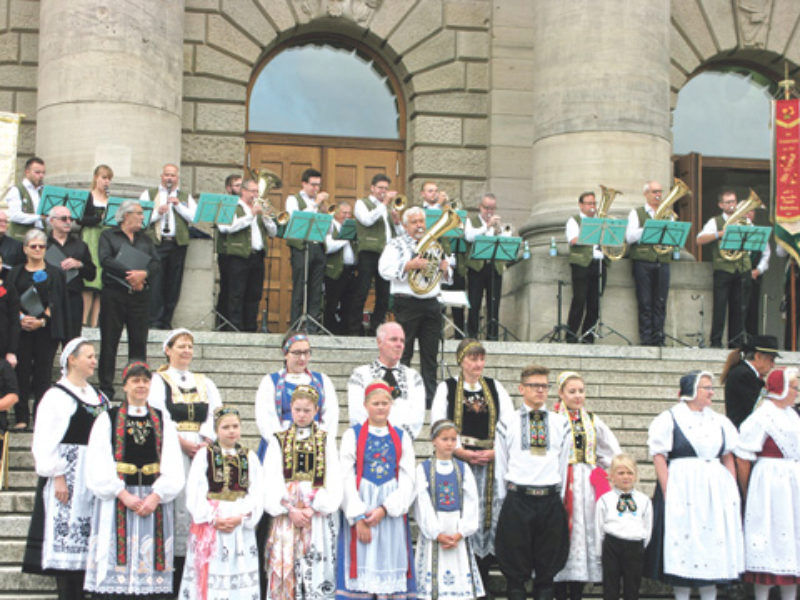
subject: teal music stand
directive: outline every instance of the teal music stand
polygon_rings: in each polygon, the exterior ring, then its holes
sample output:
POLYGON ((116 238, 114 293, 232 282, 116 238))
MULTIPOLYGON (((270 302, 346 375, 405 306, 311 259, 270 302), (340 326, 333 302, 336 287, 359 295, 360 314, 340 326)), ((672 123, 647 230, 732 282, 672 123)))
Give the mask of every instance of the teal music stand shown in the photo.
POLYGON ((227 225, 231 224, 235 216, 235 211, 239 200, 238 196, 223 194, 201 193, 198 199, 197 209, 193 221, 195 223, 222 224, 227 225))
MULTIPOLYGON (((104 225, 111 227, 118 225, 116 217, 116 213, 119 207, 122 203, 131 198, 109 197, 105 214, 103 220, 104 225)), ((142 208, 144 212, 144 217, 142 227, 143 230, 148 227, 151 219, 154 208, 154 202, 150 201, 136 200, 142 208)))
POLYGON ((645 222, 642 234, 639 243, 642 245, 658 245, 679 247, 680 248, 684 246, 692 223, 676 221, 650 219, 645 222))
MULTIPOLYGON (((581 225, 577 243, 579 245, 622 247, 625 243, 625 234, 627 226, 627 220, 621 219, 586 217, 581 219, 581 225)), ((597 320, 594 325, 578 337, 577 332, 568 331, 581 343, 590 336, 601 339, 611 335, 615 335, 624 340, 628 345, 632 345, 631 341, 619 331, 604 323, 602 316, 602 303, 601 299, 603 294, 605 275, 604 270, 606 265, 604 260, 599 260, 598 289, 598 309, 597 320)))
POLYGON ((343 240, 355 240, 357 235, 356 223, 355 219, 350 218, 345 220, 340 230, 338 235, 338 239, 343 240))
POLYGON ((50 212, 54 207, 61 206, 65 206, 69 209, 73 220, 77 220, 82 219, 85 211, 89 196, 89 192, 85 190, 52 186, 44 186, 42 191, 38 208, 38 214, 48 216, 50 212))
MULTIPOLYGON (((497 261, 508 262, 516 260, 522 241, 522 237, 506 236, 490 236, 480 235, 475 237, 469 257, 470 259, 490 261, 493 269, 497 261)), ((487 305, 487 320, 486 329, 487 335, 496 327, 504 331, 504 340, 508 340, 509 334, 514 340, 519 341, 517 336, 490 314, 494 311, 487 305)), ((491 306, 495 306, 497 301, 497 293, 494 276, 490 280, 490 294, 491 306)))
POLYGON ((308 314, 308 273, 309 263, 308 242, 323 243, 332 223, 333 215, 328 214, 295 210, 291 215, 284 234, 284 239, 296 240, 304 242, 303 305, 303 311, 300 317, 289 328, 296 331, 306 331, 306 322, 311 322, 321 331, 334 338, 333 334, 315 317, 308 314))
MULTIPOLYGON (((464 231, 463 224, 467 218, 467 210, 456 210, 455 212, 459 217, 463 226, 449 230, 440 237, 444 238, 464 238, 464 231)), ((430 230, 433 225, 441 216, 443 212, 441 209, 425 209, 426 225, 426 230, 430 230)))

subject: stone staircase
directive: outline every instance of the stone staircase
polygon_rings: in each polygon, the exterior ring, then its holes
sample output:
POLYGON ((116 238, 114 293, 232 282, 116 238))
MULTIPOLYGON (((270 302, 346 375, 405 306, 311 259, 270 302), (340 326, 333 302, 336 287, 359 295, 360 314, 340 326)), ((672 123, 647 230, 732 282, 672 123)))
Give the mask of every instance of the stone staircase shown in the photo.
MULTIPOLYGON (((653 417, 676 402, 679 376, 690 370, 703 368, 719 375, 727 353, 721 350, 487 342, 487 374, 502 382, 516 403, 520 401, 517 386, 521 369, 532 362, 543 364, 551 369, 551 382, 561 370, 576 370, 584 376, 587 386, 587 406, 600 415, 616 434, 624 450, 634 456, 639 464, 642 489, 651 494, 655 475, 647 455, 646 431, 653 417)), ((208 374, 220 389, 224 402, 237 405, 243 417, 245 444, 255 447, 257 432, 254 419, 254 396, 261 377, 281 367, 280 336, 276 335, 201 332, 196 335, 193 371, 208 374)), ((9 490, 0 492, 0 598, 36 599, 55 598, 53 579, 21 574, 20 567, 36 481, 30 449, 32 434, 11 435, 9 490)), ((340 435, 347 428, 346 382, 353 367, 371 361, 376 355, 375 340, 365 338, 339 338, 313 337, 312 367, 330 376, 337 390, 341 409, 340 435)), ((164 332, 151 332, 148 353, 153 368, 163 363, 161 348, 164 332)), ((427 457, 431 451, 426 417, 426 426, 415 447, 418 458, 427 457)), ((449 340, 445 345, 445 360, 452 376, 457 373, 454 356, 457 343, 449 340)), ((798 364, 799 355, 785 352, 781 364, 798 364)), ((643 597, 664 596, 665 590, 643 588, 643 597)), ((490 582, 490 588, 502 590, 504 585, 499 574, 490 582)), ((717 381, 716 409, 722 411, 722 392, 717 381)), ((87 330, 86 337, 99 342, 97 330, 87 330)), ((587 589, 589 595, 600 596, 599 586, 587 589)), ((125 357, 128 352, 123 342, 118 356, 125 357)), ((556 391, 551 390, 550 407, 556 391)))

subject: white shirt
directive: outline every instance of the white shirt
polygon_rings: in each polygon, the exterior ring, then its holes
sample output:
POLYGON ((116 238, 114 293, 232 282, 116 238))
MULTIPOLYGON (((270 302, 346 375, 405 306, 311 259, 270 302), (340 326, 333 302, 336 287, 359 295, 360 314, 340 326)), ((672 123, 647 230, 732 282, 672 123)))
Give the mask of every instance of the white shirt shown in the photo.
MULTIPOLYGON (((251 251, 256 252, 264 249, 264 242, 255 216, 252 210, 248 204, 240 199, 237 204, 244 210, 244 215, 235 218, 230 225, 226 225, 220 224, 217 226, 220 233, 225 235, 235 233, 248 227, 250 228, 251 238, 251 251)), ((262 220, 270 237, 274 237, 277 233, 277 227, 274 220, 262 215, 262 220)))
POLYGON ((531 435, 528 431, 522 433, 522 411, 530 413, 531 409, 524 404, 522 408, 513 411, 498 423, 495 440, 495 471, 498 484, 498 497, 505 497, 507 482, 525 486, 541 486, 560 485, 563 495, 571 440, 569 423, 565 417, 548 410, 548 435, 549 445, 545 454, 541 456, 532 454, 529 449, 523 449, 523 435, 531 435))
MULTIPOLYGON (((470 243, 474 242, 476 237, 481 235, 486 236, 496 236, 493 229, 489 227, 488 222, 485 221, 479 213, 478 218, 481 224, 480 228, 472 226, 472 219, 466 218, 464 232, 465 240, 470 243)), ((500 230, 500 237, 511 237, 513 233, 500 230)))
MULTIPOLYGON (((626 229, 626 242, 630 244, 639 242, 643 231, 643 225, 639 223, 639 219, 637 209, 632 209, 628 216, 628 223, 626 229)), ((655 210, 647 204, 644 207, 647 214, 653 219, 655 215, 655 210)))
MULTIPOLYGON (((571 240, 579 237, 580 231, 580 226, 574 217, 570 217, 566 222, 565 233, 567 243, 570 244, 571 240)), ((592 245, 593 251, 592 255, 593 259, 602 260, 604 256, 598 245, 592 245)), ((582 218, 588 216, 582 214, 582 218)), ((576 239, 575 245, 579 245, 576 239)))
POLYGON ((9 221, 20 225, 33 226, 43 230, 43 221, 37 213, 40 201, 40 192, 43 187, 36 188, 27 178, 23 178, 21 183, 29 194, 33 204, 33 213, 27 213, 23 211, 21 195, 16 185, 11 187, 5 197, 5 200, 8 207, 8 213, 9 221))
MULTIPOLYGON (((417 371, 398 362, 394 376, 397 381, 400 394, 393 402, 389 416, 389 423, 398 428, 403 428, 414 440, 418 437, 423 425, 425 414, 425 388, 421 377, 417 371)), ((354 369, 348 381, 347 387, 348 393, 348 412, 350 425, 361 424, 367 420, 367 413, 364 407, 365 389, 374 380, 383 379, 385 366, 376 359, 371 363, 359 366, 354 369)))
POLYGON ((193 223, 197 207, 196 202, 192 196, 188 194, 186 206, 181 201, 174 205, 168 203, 168 198, 178 198, 179 188, 173 190, 168 192, 166 188, 159 184, 157 198, 150 198, 149 190, 144 190, 140 196, 140 201, 152 201, 156 204, 151 217, 151 223, 159 223, 160 230, 162 238, 172 238, 176 235, 175 218, 175 212, 189 224, 193 223), (168 209, 163 215, 158 212, 157 207, 164 204, 168 205, 168 209), (167 234, 163 231, 168 228, 167 234))
MULTIPOLYGON (((300 191, 297 195, 301 196, 306 203, 306 207, 300 212, 310 212, 314 213, 318 212, 318 205, 316 200, 309 197, 304 191, 300 191)), ((285 209, 290 215, 294 212, 300 210, 298 201, 295 195, 291 195, 286 198, 285 209)))
POLYGON ((386 206, 371 194, 369 197, 373 204, 378 204, 371 209, 364 199, 358 199, 355 204, 354 211, 354 216, 359 223, 366 227, 370 227, 382 218, 384 223, 386 238, 388 242, 392 237, 392 221, 386 206))
MULTIPOLYGON (((752 267, 758 269, 759 275, 763 275, 768 268, 771 255, 771 250, 768 242, 762 252, 762 256, 758 264, 752 267)), ((717 234, 718 230, 715 217, 707 221, 700 233, 697 235, 698 239, 701 235, 708 234, 717 234)), ((727 222, 729 216, 725 213, 722 213, 723 221, 727 222)))
POLYGON ((351 242, 350 240, 336 239, 333 236, 333 231, 340 233, 342 225, 334 219, 332 222, 332 230, 327 234, 325 243, 326 249, 326 254, 333 254, 343 249, 343 261, 345 265, 351 266, 356 264, 355 255, 353 251, 351 242))
POLYGON ((408 281, 409 272, 404 270, 406 263, 414 257, 417 241, 405 232, 402 236, 394 238, 388 241, 379 259, 378 270, 382 278, 389 281, 391 294, 399 294, 413 296, 420 299, 435 298, 441 294, 440 283, 452 283, 452 261, 450 257, 445 257, 448 262, 447 270, 429 292, 421 295, 416 293, 412 290, 408 281))
MULTIPOLYGON (((205 388, 204 392, 208 405, 207 415, 198 432, 178 432, 179 436, 194 443, 198 443, 200 436, 212 441, 216 439, 214 423, 214 411, 222 405, 221 395, 212 380, 207 377, 203 377, 205 388)), ((148 403, 162 412, 166 418, 172 418, 166 405, 166 390, 167 384, 163 378, 161 372, 154 372, 148 397, 148 403)), ((197 381, 194 374, 189 371, 182 371, 170 366, 165 372, 171 381, 184 390, 189 390, 197 388, 197 381)), ((177 401, 173 397, 173 402, 177 401)))
POLYGON ((613 488, 600 497, 595 506, 596 546, 598 555, 602 555, 602 543, 606 533, 625 540, 643 540, 643 548, 648 544, 652 533, 653 513, 651 500, 641 491, 634 489, 630 492, 636 505, 636 511, 625 510, 621 513, 617 511, 617 503, 622 492, 617 488, 613 488))

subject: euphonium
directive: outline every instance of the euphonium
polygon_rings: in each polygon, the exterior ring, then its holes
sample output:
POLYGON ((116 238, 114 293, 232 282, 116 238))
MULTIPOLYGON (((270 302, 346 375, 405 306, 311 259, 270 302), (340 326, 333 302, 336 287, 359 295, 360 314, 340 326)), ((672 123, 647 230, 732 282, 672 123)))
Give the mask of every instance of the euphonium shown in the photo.
POLYGON ((442 273, 439 268, 441 261, 444 257, 444 250, 442 246, 437 240, 447 232, 461 226, 460 219, 454 210, 447 208, 439 218, 418 242, 414 253, 420 257, 425 258, 428 262, 425 267, 410 271, 408 279, 410 288, 417 294, 423 295, 430 292, 438 283, 441 278, 442 273))
POLYGON ((272 205, 268 197, 271 189, 280 189, 282 186, 282 181, 279 175, 265 168, 250 169, 250 171, 257 181, 259 194, 256 201, 262 208, 267 216, 276 220, 279 225, 285 225, 289 219, 289 215, 284 211, 278 213, 272 205))
MULTIPOLYGON (((597 210, 597 218, 606 218, 610 207, 617 195, 621 195, 623 193, 615 189, 600 185, 601 191, 601 198, 597 210)), ((601 250, 604 256, 613 261, 623 258, 627 250, 627 242, 620 246, 601 246, 601 250)))
MULTIPOLYGON (((666 198, 664 198, 656 210, 653 218, 657 220, 675 220, 677 215, 671 208, 674 203, 687 194, 691 193, 690 189, 680 178, 674 178, 674 185, 670 190, 666 198)), ((668 254, 672 252, 673 246, 661 245, 656 244, 653 249, 659 254, 668 254)))
MULTIPOLYGON (((762 202, 753 189, 750 189, 750 193, 747 199, 740 202, 732 215, 726 221, 725 226, 747 224, 746 216, 749 211, 765 207, 762 202)), ((736 251, 720 249, 720 253, 723 259, 730 261, 737 261, 742 258, 744 251, 736 251)))

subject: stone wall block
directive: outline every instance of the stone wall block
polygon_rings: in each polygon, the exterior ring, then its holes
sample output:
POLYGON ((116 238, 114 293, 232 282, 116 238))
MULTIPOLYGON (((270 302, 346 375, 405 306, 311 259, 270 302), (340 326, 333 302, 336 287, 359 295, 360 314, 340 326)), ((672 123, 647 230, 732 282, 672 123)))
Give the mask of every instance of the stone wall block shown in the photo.
POLYGON ((464 63, 458 62, 453 62, 416 75, 413 79, 414 88, 416 92, 421 93, 430 91, 451 90, 457 90, 464 89, 465 85, 465 67, 464 63))
POLYGON ((206 15, 202 13, 187 12, 184 13, 184 29, 183 36, 185 42, 202 42, 205 40, 206 30, 206 15))
POLYGON ((208 43, 212 44, 236 56, 241 58, 247 62, 252 63, 258 58, 261 48, 247 37, 237 28, 224 18, 218 15, 208 15, 208 43))
POLYGON ((670 82, 671 94, 676 94, 674 101, 671 98, 671 109, 676 108, 677 98, 677 93, 675 90, 679 91, 687 81, 687 75, 673 64, 671 64, 669 73, 670 77, 670 82))
POLYGON ((534 42, 533 29, 530 27, 525 27, 523 24, 519 23, 513 26, 492 26, 492 41, 493 49, 506 48, 522 48, 530 50, 534 48, 534 42))
POLYGON ((533 142, 534 126, 532 117, 528 115, 513 115, 495 114, 492 119, 492 127, 490 141, 492 145, 518 146, 523 147, 530 147, 533 142))
POLYGON ((19 58, 20 34, 15 32, 7 32, 0 35, 0 62, 7 63, 14 63, 18 62, 19 58))
POLYGON ((194 72, 200 75, 209 75, 238 81, 247 84, 250 78, 251 72, 250 66, 226 54, 205 45, 197 45, 194 72))
POLYGON ((528 91, 493 89, 491 93, 492 113, 499 114, 531 115, 531 108, 533 101, 533 93, 528 91))
POLYGON ((511 146, 504 146, 493 144, 490 156, 490 171, 494 177, 518 177, 529 170, 532 158, 532 149, 530 146, 526 148, 511 146))
POLYGON ((487 142, 489 138, 489 123, 488 119, 482 118, 472 118, 470 119, 464 119, 463 140, 465 145, 476 146, 488 146, 487 142))
POLYGON ((15 108, 14 101, 14 92, 8 91, 0 91, 0 111, 9 112, 18 112, 18 109, 15 108))
POLYGON ((488 62, 481 62, 479 63, 471 62, 466 64, 467 90, 489 91, 489 87, 490 71, 488 62))
POLYGON ((416 97, 413 102, 413 110, 418 112, 447 113, 453 115, 486 115, 488 108, 488 94, 455 92, 452 93, 428 94, 416 97))
POLYGON ((197 106, 197 112, 196 127, 197 131, 228 132, 239 134, 245 130, 246 109, 244 105, 220 104, 216 103, 212 104, 199 103, 197 106))
POLYGON ((488 59, 490 54, 489 49, 490 37, 486 32, 480 31, 459 31, 457 34, 457 54, 460 59, 488 59))
POLYGON ((671 17, 677 25, 683 32, 685 36, 692 40, 694 47, 706 58, 716 55, 718 51, 699 6, 696 2, 671 2, 671 17))
POLYGON ((183 54, 183 73, 190 73, 194 72, 195 68, 195 60, 194 60, 196 44, 188 44, 184 43, 182 48, 183 54))
POLYGON ((185 5, 186 9, 194 9, 204 11, 214 11, 219 10, 220 0, 185 0, 185 5))
POLYGON ((23 63, 36 64, 38 61, 38 46, 39 36, 35 33, 22 33, 20 37, 20 61, 23 63))
POLYGON ((239 136, 204 135, 185 132, 182 136, 182 161, 189 163, 216 164, 238 164, 244 155, 244 139, 239 136))
POLYGON ((0 31, 5 30, 8 26, 8 0, 0 0, 0 31))
POLYGON ((477 214, 477 207, 479 202, 482 198, 483 194, 489 191, 486 181, 476 181, 463 179, 461 182, 461 190, 460 199, 462 204, 465 208, 470 209, 471 214, 477 214))
POLYGON ((258 1, 272 20, 279 31, 284 31, 294 26, 296 22, 293 14, 286 0, 258 0, 258 1))
POLYGON ((677 63, 679 67, 687 73, 690 74, 700 65, 700 61, 695 53, 688 44, 685 39, 675 27, 670 27, 670 57, 673 62, 677 63))
POLYGON ((222 0, 222 10, 242 29, 258 41, 261 47, 267 46, 276 36, 276 33, 272 26, 261 11, 256 5, 254 0, 222 0))
POLYGON ((181 114, 182 120, 181 126, 183 131, 195 131, 195 117, 196 103, 184 101, 182 104, 182 110, 181 114))
POLYGON ((409 72, 414 73, 444 63, 449 62, 454 60, 456 56, 456 32, 451 30, 442 30, 437 34, 412 50, 407 53, 403 58, 403 64, 409 72))
POLYGON ((36 142, 36 123, 22 122, 19 127, 17 150, 18 154, 24 154, 31 155, 35 154, 36 142))
POLYGON ((37 70, 36 66, 7 65, 0 65, 0 79, 4 88, 14 88, 35 89, 37 82, 37 70))
POLYGON ((201 99, 235 101, 246 102, 246 85, 233 85, 229 82, 223 81, 205 76, 185 76, 183 80, 183 94, 184 100, 189 99, 201 99))
POLYGON ((444 117, 418 116, 411 121, 411 126, 414 131, 414 142, 418 144, 423 143, 457 145, 462 143, 462 119, 455 117, 444 117))
POLYGON ((487 28, 491 20, 491 3, 486 0, 445 0, 444 7, 444 20, 447 25, 453 27, 478 28, 487 28))
POLYGON ((510 59, 497 59, 492 62, 491 85, 493 89, 514 90, 520 90, 529 91, 533 89, 532 63, 528 60, 510 59))
POLYGON ((441 0, 427 0, 424 2, 418 3, 392 34, 388 38, 389 43, 393 50, 400 54, 404 54, 412 47, 441 28, 443 24, 443 18, 441 0))
MULTIPOLYGON (((699 0, 699 3, 707 16, 710 26, 719 46, 723 50, 733 48, 737 46, 737 35, 735 29, 735 20, 733 10, 733 3, 727 0, 699 0)), ((676 6, 673 2, 670 12, 674 15, 676 6)), ((797 4, 790 0, 787 1, 793 5, 797 4)))
POLYGON ((772 9, 769 33, 767 37, 767 49, 779 54, 790 51, 798 46, 796 42, 797 38, 797 33, 795 33, 795 42, 787 48, 790 43, 791 37, 797 26, 798 19, 800 19, 800 3, 793 0, 774 0, 772 9))
POLYGON ((40 2, 37 0, 10 0, 10 17, 8 25, 13 30, 18 30, 37 31, 39 28, 39 20, 40 2))
POLYGON ((195 185, 194 189, 198 192, 215 193, 224 193, 224 181, 227 176, 232 173, 237 172, 242 173, 244 152, 242 153, 235 162, 235 166, 220 167, 198 166, 195 169, 195 185))
POLYGON ((480 149, 452 148, 422 146, 412 149, 409 157, 413 172, 434 173, 446 176, 458 176, 485 177, 487 172, 487 151, 480 149))
POLYGON ((372 18, 369 27, 374 34, 380 38, 386 38, 389 34, 405 17, 408 12, 414 5, 417 0, 393 0, 382 2, 379 8, 372 18))
POLYGON ((26 120, 32 120, 36 118, 37 106, 37 93, 34 91, 18 91, 16 93, 15 112, 26 114, 26 120))
POLYGON ((493 26, 515 26, 523 22, 528 23, 533 21, 538 3, 530 0, 493 0, 493 26))

